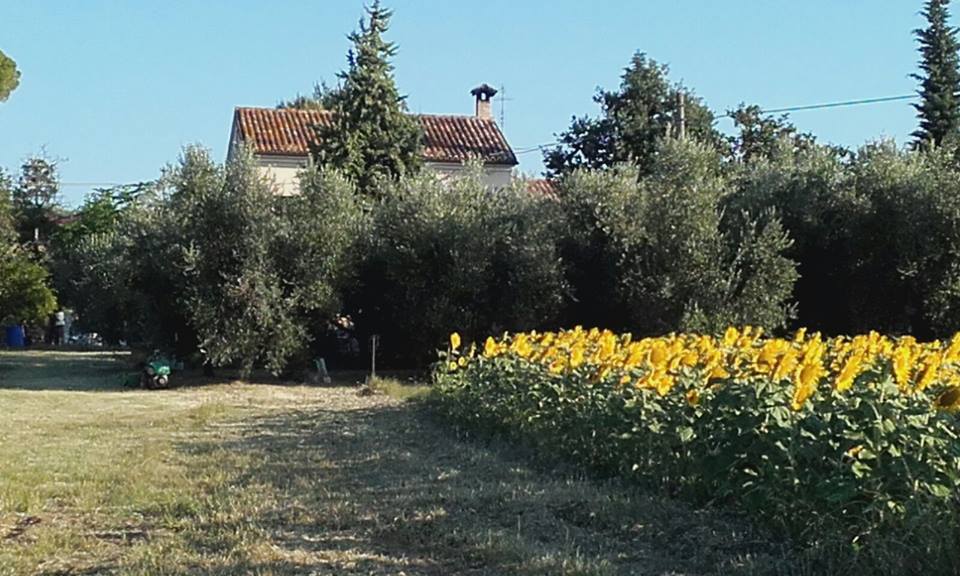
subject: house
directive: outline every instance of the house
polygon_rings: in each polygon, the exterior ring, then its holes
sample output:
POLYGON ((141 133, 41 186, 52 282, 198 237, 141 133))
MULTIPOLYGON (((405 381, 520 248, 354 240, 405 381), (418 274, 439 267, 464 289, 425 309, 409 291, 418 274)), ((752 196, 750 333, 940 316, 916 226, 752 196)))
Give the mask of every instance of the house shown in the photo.
MULTIPOLYGON (((518 162, 515 154, 492 116, 491 101, 498 91, 485 84, 470 91, 475 100, 475 112, 474 116, 414 114, 423 131, 422 150, 424 166, 444 176, 455 175, 464 171, 466 160, 477 159, 482 161, 484 179, 491 188, 503 188, 512 182, 514 168, 518 162)), ((309 146, 315 136, 314 125, 330 124, 333 115, 330 111, 240 107, 235 109, 228 152, 228 160, 242 144, 250 147, 258 166, 275 181, 277 194, 290 195, 298 192, 297 174, 309 163, 309 146)))

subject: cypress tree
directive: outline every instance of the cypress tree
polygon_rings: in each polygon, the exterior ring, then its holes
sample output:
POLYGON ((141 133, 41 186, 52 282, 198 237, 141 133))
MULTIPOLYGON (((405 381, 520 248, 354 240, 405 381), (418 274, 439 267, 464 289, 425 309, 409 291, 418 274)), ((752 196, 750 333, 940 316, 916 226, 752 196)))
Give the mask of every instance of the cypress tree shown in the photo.
POLYGON ((922 13, 928 23, 927 28, 914 31, 920 45, 921 60, 920 65, 922 73, 912 76, 922 83, 918 91, 922 102, 914 105, 920 119, 920 128, 913 133, 917 147, 937 145, 954 138, 960 128, 960 103, 957 98, 960 91, 960 71, 958 67, 958 56, 957 29, 948 25, 949 13, 948 8, 949 0, 928 0, 922 13))
POLYGON ((419 167, 421 134, 418 122, 407 113, 404 97, 399 94, 392 75, 393 69, 390 60, 396 53, 396 45, 384 40, 383 35, 388 29, 391 12, 381 6, 378 0, 367 9, 367 22, 361 20, 359 29, 348 36, 354 45, 348 56, 348 69, 340 73, 341 85, 332 107, 333 119, 329 124, 316 126, 317 142, 311 151, 318 165, 329 165, 340 169, 366 193, 376 195, 376 183, 384 178, 394 178, 414 171, 419 167))

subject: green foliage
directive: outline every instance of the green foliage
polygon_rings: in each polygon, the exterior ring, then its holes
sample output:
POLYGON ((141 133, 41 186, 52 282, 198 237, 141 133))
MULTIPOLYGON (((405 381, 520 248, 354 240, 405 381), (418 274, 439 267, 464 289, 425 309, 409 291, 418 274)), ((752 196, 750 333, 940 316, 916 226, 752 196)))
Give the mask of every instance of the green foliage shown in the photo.
MULTIPOLYGON (((121 271, 112 268, 107 262, 120 255, 106 247, 115 247, 115 241, 124 211, 140 192, 141 186, 99 190, 87 197, 80 209, 76 211, 68 221, 53 231, 51 241, 52 255, 50 266, 54 284, 62 304, 78 313, 86 321, 88 313, 102 301, 108 305, 117 305, 120 301, 112 299, 100 300, 113 292, 97 290, 103 282, 112 283, 116 278, 100 278, 101 282, 91 282, 92 278, 97 276, 104 270, 109 270, 112 277, 122 277, 121 271)), ((124 320, 109 312, 102 316, 95 313, 91 320, 100 326, 99 333, 112 341, 122 337, 119 327, 124 320), (104 323, 99 318, 111 320, 104 323)))
MULTIPOLYGON (((775 212, 794 243, 784 253, 798 264, 799 279, 793 291, 793 297, 799 304, 799 324, 832 333, 840 333, 853 330, 854 320, 850 306, 861 286, 854 281, 858 268, 855 243, 865 217, 869 212, 869 202, 853 185, 848 165, 835 149, 810 143, 800 146, 792 145, 790 136, 780 139, 765 151, 737 164, 732 172, 736 191, 725 200, 725 214, 732 215, 744 212, 753 215, 775 212)), ((857 329, 868 329, 872 326, 858 326, 857 329)))
POLYGON ((360 326, 367 332, 380 334, 384 356, 395 362, 418 363, 430 360, 435 346, 453 327, 468 335, 538 327, 551 322, 559 311, 564 285, 549 227, 556 210, 551 201, 529 196, 520 183, 515 187, 491 192, 483 182, 477 165, 464 177, 444 181, 429 173, 402 179, 389 188, 382 204, 374 208, 372 233, 368 240, 358 288, 351 299, 360 326))
POLYGON ((300 177, 300 194, 281 200, 282 226, 277 229, 275 255, 284 274, 288 292, 305 318, 313 319, 305 329, 323 325, 342 310, 342 295, 356 280, 360 257, 355 245, 368 233, 370 222, 368 211, 352 182, 340 172, 331 169, 305 170, 300 177))
POLYGON ((960 238, 960 191, 954 159, 948 150, 934 150, 923 153, 900 151, 889 142, 863 148, 852 166, 857 187, 870 202, 869 218, 856 234, 861 275, 857 279, 866 298, 850 304, 861 323, 885 323, 893 330, 928 336, 949 336, 956 330, 960 319, 960 294, 957 290, 958 253, 955 247, 960 238))
POLYGON ((57 161, 49 158, 44 153, 27 159, 21 166, 21 171, 16 185, 12 191, 12 201, 21 243, 27 243, 37 240, 45 242, 49 239, 56 227, 55 218, 58 214, 59 202, 59 176, 57 170, 57 161))
POLYGON ((44 267, 34 262, 21 252, 17 251, 5 254, 0 253, 0 321, 5 324, 14 322, 41 323, 54 311, 57 305, 56 298, 49 286, 48 273, 44 267))
POLYGON ((20 73, 16 65, 15 61, 0 51, 0 102, 6 101, 11 93, 18 87, 20 78, 20 73))
POLYGON ((317 126, 317 143, 313 146, 312 153, 317 165, 335 167, 352 179, 365 194, 377 195, 376 184, 384 180, 415 172, 420 164, 420 128, 415 119, 410 116, 393 80, 390 59, 396 54, 396 46, 381 38, 388 28, 391 11, 381 7, 378 0, 367 10, 368 20, 360 23, 360 29, 349 36, 354 46, 348 56, 348 69, 340 74, 341 84, 330 108, 334 119, 328 126, 317 126))
POLYGON ((726 200, 726 214, 775 212, 794 243, 784 254, 797 262, 800 275, 792 294, 799 305, 799 324, 835 334, 873 330, 926 337, 950 336, 960 322, 960 292, 957 279, 960 212, 957 168, 950 148, 916 151, 902 150, 889 141, 866 145, 848 156, 820 145, 780 146, 773 152, 735 166, 736 192, 726 200))
POLYGON ((732 141, 732 151, 735 158, 743 162, 749 162, 754 159, 775 157, 787 152, 811 146, 816 142, 811 134, 800 134, 788 120, 787 114, 776 118, 763 114, 758 106, 742 104, 736 109, 727 113, 733 119, 735 127, 740 133, 732 141))
POLYGON ((921 84, 919 91, 921 102, 914 105, 920 119, 919 129, 913 134, 917 146, 939 145, 947 141, 956 139, 960 125, 960 65, 960 59, 958 55, 957 30, 949 25, 949 0, 927 0, 923 14, 927 22, 927 27, 913 31, 919 43, 921 56, 920 67, 922 73, 913 75, 921 84))
POLYGON ((55 294, 50 287, 48 271, 32 259, 18 246, 13 198, 13 182, 4 172, 0 171, 0 323, 5 324, 15 322, 40 323, 46 321, 47 316, 54 311, 57 304, 55 294))
POLYGON ((65 304, 74 310, 78 317, 78 324, 87 330, 99 333, 107 342, 114 343, 123 340, 139 343, 148 338, 133 327, 138 327, 139 323, 132 305, 134 288, 131 284, 131 264, 128 258, 129 247, 124 238, 116 233, 106 233, 99 235, 83 237, 73 244, 68 252, 64 250, 59 251, 53 267, 56 284, 65 304))
POLYGON ((196 340, 182 304, 185 300, 185 279, 178 265, 182 249, 180 232, 167 199, 161 196, 159 188, 152 184, 99 191, 89 197, 77 212, 73 221, 60 228, 53 237, 51 266, 57 290, 65 304, 77 312, 77 324, 85 330, 100 333, 109 343, 124 340, 132 344, 149 348, 163 348, 184 356, 194 351, 196 340))
POLYGON ((16 242, 17 238, 15 215, 12 200, 12 194, 13 184, 12 180, 6 172, 0 169, 0 253, 4 252, 7 248, 12 246, 16 242))
MULTIPOLYGON (((196 351, 197 343, 196 331, 190 322, 189 308, 185 305, 188 298, 187 278, 181 266, 184 247, 191 239, 182 224, 183 211, 172 200, 168 189, 146 193, 122 213, 121 225, 117 234, 108 237, 106 260, 114 267, 103 270, 107 289, 115 286, 121 297, 122 309, 131 311, 118 319, 124 324, 127 341, 145 346, 173 351, 182 358, 196 351), (110 283, 111 278, 120 279, 123 283, 110 283)), ((109 314, 109 309, 100 307, 104 313, 109 314)), ((161 183, 169 187, 169 181, 161 183)))
POLYGON ((299 94, 291 100, 282 101, 277 105, 277 109, 323 110, 329 110, 333 108, 338 100, 340 95, 340 88, 332 88, 323 83, 315 84, 312 95, 307 96, 299 94))
POLYGON ((752 382, 727 382, 704 389, 694 376, 678 380, 679 392, 662 396, 654 389, 620 385, 618 376, 596 379, 591 367, 556 376, 544 367, 509 354, 496 358, 474 358, 466 368, 450 371, 445 361, 438 364, 434 376, 437 405, 450 421, 469 430, 501 434, 550 456, 571 460, 601 475, 617 475, 701 503, 735 506, 790 538, 812 558, 835 556, 838 548, 850 568, 861 574, 954 573, 958 569, 955 546, 960 524, 953 496, 960 487, 960 446, 956 441, 957 415, 934 409, 927 394, 900 394, 887 368, 861 374, 851 395, 822 391, 817 402, 798 411, 789 409, 792 388, 763 379, 752 382), (696 402, 689 402, 686 389, 700 391, 696 402))
POLYGON ((192 148, 186 151, 173 178, 175 190, 171 202, 181 210, 181 228, 186 236, 183 251, 189 298, 186 303, 192 324, 198 333, 201 347, 213 365, 223 365, 238 361, 246 374, 261 362, 277 372, 302 343, 302 329, 294 321, 291 301, 285 297, 281 276, 271 256, 271 248, 280 219, 275 208, 276 199, 267 180, 259 174, 250 155, 244 152, 222 170, 214 164, 204 150, 192 148))
POLYGON ((558 136, 559 145, 546 151, 544 156, 547 173, 553 177, 569 173, 579 169, 605 169, 629 162, 639 166, 641 175, 651 171, 655 162, 659 143, 670 134, 677 135, 675 127, 679 91, 685 92, 686 135, 694 139, 719 145, 724 139, 715 129, 713 113, 690 91, 677 84, 671 84, 667 78, 668 68, 638 52, 623 73, 619 90, 613 92, 600 90, 593 99, 601 108, 601 116, 597 118, 574 118, 569 129, 558 136))
POLYGON ((238 364, 246 374, 259 365, 278 373, 283 370, 291 359, 306 350, 314 323, 322 325, 340 309, 341 282, 348 276, 352 245, 363 226, 363 211, 351 184, 336 171, 305 171, 300 195, 289 199, 275 195, 269 181, 259 173, 251 155, 244 151, 222 169, 213 163, 204 150, 189 148, 170 178, 173 191, 170 201, 181 237, 174 245, 180 252, 184 275, 184 305, 205 356, 214 365, 238 364))
POLYGON ((561 182, 560 204, 566 218, 566 232, 560 242, 575 300, 568 320, 572 323, 599 324, 650 335, 682 328, 714 328, 731 323, 749 323, 774 328, 783 326, 792 314, 788 301, 796 275, 793 262, 782 255, 791 244, 776 218, 770 215, 742 213, 724 222, 721 208, 734 189, 723 172, 720 156, 706 145, 670 139, 661 143, 652 174, 638 178, 634 170, 625 167, 611 172, 575 172, 561 182))
POLYGON ((145 183, 119 186, 112 188, 98 189, 93 193, 88 195, 80 209, 73 213, 71 218, 53 232, 51 241, 55 248, 67 248, 89 236, 109 233, 115 231, 120 222, 123 211, 129 207, 151 184, 145 183))

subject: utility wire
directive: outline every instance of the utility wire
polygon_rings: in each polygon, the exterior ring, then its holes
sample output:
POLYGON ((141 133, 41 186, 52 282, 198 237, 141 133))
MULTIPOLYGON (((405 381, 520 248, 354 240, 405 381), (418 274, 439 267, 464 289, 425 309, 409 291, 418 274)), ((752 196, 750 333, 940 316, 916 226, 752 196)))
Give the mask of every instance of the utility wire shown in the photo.
POLYGON ((59 182, 60 187, 67 186, 101 187, 112 187, 133 185, 142 184, 142 182, 123 183, 115 182, 59 182))
POLYGON ((558 142, 554 141, 538 145, 514 150, 514 154, 524 154, 532 152, 540 151, 545 147, 556 144, 558 142))
MULTIPOLYGON (((909 95, 903 95, 863 99, 797 106, 769 109, 763 109, 759 112, 763 114, 771 114, 831 108, 852 106, 887 102, 907 100, 918 98, 919 94, 911 94, 909 95)), ((731 117, 730 112, 720 117, 731 117)))
MULTIPOLYGON (((882 103, 888 102, 910 100, 918 98, 919 94, 910 94, 908 95, 901 95, 832 102, 815 104, 766 109, 761 109, 760 114, 774 114, 803 111, 835 108, 882 103)), ((516 149, 514 153, 520 155, 539 151, 546 147, 558 144, 558 140, 548 143, 516 149)), ((718 116, 718 118, 733 118, 732 114, 729 112, 718 116)))

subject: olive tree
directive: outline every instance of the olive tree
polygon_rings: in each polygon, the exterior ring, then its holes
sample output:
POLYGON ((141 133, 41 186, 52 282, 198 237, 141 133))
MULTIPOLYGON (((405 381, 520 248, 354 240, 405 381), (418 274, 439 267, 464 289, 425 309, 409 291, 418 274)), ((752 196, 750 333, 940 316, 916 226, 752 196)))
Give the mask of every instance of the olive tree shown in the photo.
POLYGON ((754 324, 771 328, 782 327, 792 314, 790 295, 796 277, 795 264, 783 254, 791 243, 775 215, 742 212, 725 219, 723 207, 734 189, 716 149, 693 141, 668 139, 661 144, 650 174, 639 178, 634 167, 622 166, 610 171, 578 171, 561 181, 560 196, 566 224, 561 244, 573 292, 572 322, 605 325, 646 334, 682 329, 715 330, 729 324, 754 324))
POLYGON ((383 202, 374 208, 372 229, 366 244, 359 286, 353 293, 352 304, 365 331, 381 334, 385 355, 411 363, 429 360, 451 330, 458 330, 469 340, 504 330, 524 330, 548 325, 556 319, 562 299, 563 282, 550 226, 555 208, 551 200, 529 196, 521 183, 506 189, 492 190, 483 181, 479 166, 473 166, 465 176, 444 180, 428 172, 402 179, 386 189, 383 202))

